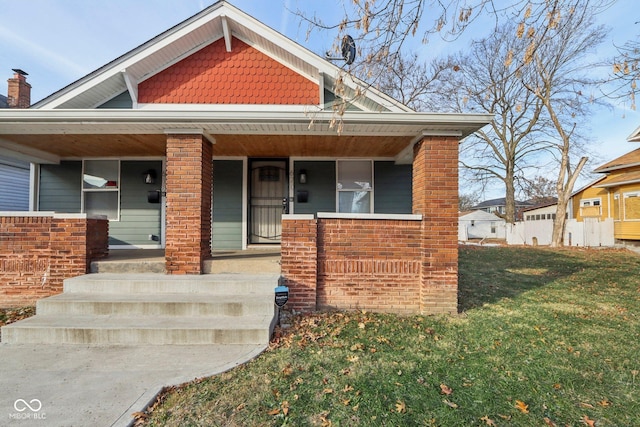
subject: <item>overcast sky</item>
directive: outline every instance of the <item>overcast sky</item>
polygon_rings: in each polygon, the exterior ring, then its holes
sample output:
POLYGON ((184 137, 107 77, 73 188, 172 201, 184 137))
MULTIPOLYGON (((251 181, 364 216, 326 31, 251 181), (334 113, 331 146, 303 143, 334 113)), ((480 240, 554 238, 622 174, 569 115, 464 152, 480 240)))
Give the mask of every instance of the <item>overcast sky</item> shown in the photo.
MULTIPOLYGON (((32 86, 32 102, 40 100, 209 6, 213 0, 0 0, 0 80, 12 77, 12 68, 19 68, 29 73, 28 80, 32 86)), ((317 14, 328 22, 334 22, 341 17, 341 0, 230 0, 235 6, 311 50, 321 54, 331 47, 335 34, 316 34, 310 40, 306 38, 307 27, 286 9, 301 9, 310 15, 317 14)), ((625 140, 640 124, 640 114, 617 107, 610 110, 602 108, 591 122, 601 162, 610 160, 640 146, 625 140)), ((640 11, 635 0, 618 0, 601 18, 603 24, 612 28, 611 37, 601 48, 597 55, 605 57, 615 53, 614 44, 621 45, 628 40, 634 39, 640 32, 640 11)), ((414 48, 426 60, 449 51, 453 52, 465 48, 471 34, 454 44, 446 44, 432 37, 428 44, 414 43, 414 48)), ((593 169, 599 165, 591 161, 587 169, 593 169)), ((0 85, 0 93, 6 94, 6 89, 0 85)))

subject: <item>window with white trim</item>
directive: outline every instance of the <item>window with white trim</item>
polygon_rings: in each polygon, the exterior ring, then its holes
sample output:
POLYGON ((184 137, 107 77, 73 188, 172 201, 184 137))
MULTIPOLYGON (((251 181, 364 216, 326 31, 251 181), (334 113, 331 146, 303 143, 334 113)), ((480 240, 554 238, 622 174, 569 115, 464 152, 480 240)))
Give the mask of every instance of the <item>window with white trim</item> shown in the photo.
POLYGON ((590 199, 582 199, 580 202, 580 216, 585 217, 597 217, 601 216, 601 198, 592 198, 590 199))
POLYGON ((624 193, 624 216, 625 220, 640 220, 640 193, 636 192, 632 193, 624 193))
POLYGON ((82 211, 82 212, 92 215, 105 215, 110 220, 119 220, 120 196, 120 160, 83 160, 82 211))
POLYGON ((373 213, 373 161, 369 160, 338 160, 336 169, 337 177, 337 200, 338 212, 347 213, 373 213))

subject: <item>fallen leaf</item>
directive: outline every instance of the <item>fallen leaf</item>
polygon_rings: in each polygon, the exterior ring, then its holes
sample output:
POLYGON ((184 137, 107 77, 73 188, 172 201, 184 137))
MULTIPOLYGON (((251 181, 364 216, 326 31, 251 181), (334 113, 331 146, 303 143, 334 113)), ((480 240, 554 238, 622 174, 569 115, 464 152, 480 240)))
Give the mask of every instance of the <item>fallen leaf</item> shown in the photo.
POLYGON ((529 413, 528 409, 528 405, 523 402, 524 401, 516 400, 516 402, 515 407, 521 411, 523 413, 529 413))
POLYGON ((242 403, 236 407, 235 411, 238 412, 242 410, 246 407, 246 403, 242 403))
POLYGON ((481 421, 483 421, 487 424, 486 425, 495 427, 496 426, 495 422, 486 415, 481 418, 481 421))
POLYGON ((358 361, 359 359, 359 357, 355 355, 351 355, 353 356, 348 356, 347 359, 349 362, 354 363, 358 361))
POLYGON ((547 417, 544 417, 545 424, 550 427, 556 427, 556 424, 551 420, 547 417))
POLYGON ((342 402, 344 406, 349 406, 351 399, 346 399, 342 400, 342 402))
POLYGON ((396 412, 401 413, 405 413, 406 411, 406 406, 404 402, 398 400, 395 406, 396 406, 396 412))
POLYGON ((440 384, 441 393, 446 395, 450 395, 454 392, 453 391, 451 388, 444 384, 440 384))
POLYGON ((603 401, 598 402, 599 405, 603 407, 607 407, 611 405, 611 402, 606 399, 601 400, 603 401))
POLYGON ((584 415, 582 419, 582 420, 587 426, 591 427, 595 427, 595 421, 590 419, 587 415, 584 415))
POLYGON ((446 399, 443 399, 443 402, 450 407, 455 409, 459 407, 458 406, 457 404, 446 399))
POLYGON ((333 389, 331 388, 325 388, 323 391, 324 394, 331 394, 333 393, 333 389))
POLYGON ((345 385, 344 390, 343 388, 343 392, 349 392, 354 390, 354 388, 350 385, 345 385))
POLYGON ((562 385, 557 383, 553 385, 553 388, 557 390, 557 389, 561 389, 562 386, 560 386, 562 385))
POLYGON ((579 406, 586 408, 593 409, 594 409, 594 406, 588 403, 582 402, 580 402, 579 406))
POLYGON ((272 409, 272 410, 268 412, 268 415, 270 415, 274 416, 280 414, 280 408, 276 408, 272 409))
POLYGON ((281 404, 282 409, 282 413, 286 416, 288 415, 289 411, 289 402, 287 401, 283 401, 281 404))
POLYGON ((133 414, 132 412, 132 417, 136 419, 144 419, 148 418, 148 414, 147 414, 144 412, 134 412, 133 414))
POLYGON ((361 322, 358 325, 359 329, 365 329, 366 326, 365 323, 361 322))

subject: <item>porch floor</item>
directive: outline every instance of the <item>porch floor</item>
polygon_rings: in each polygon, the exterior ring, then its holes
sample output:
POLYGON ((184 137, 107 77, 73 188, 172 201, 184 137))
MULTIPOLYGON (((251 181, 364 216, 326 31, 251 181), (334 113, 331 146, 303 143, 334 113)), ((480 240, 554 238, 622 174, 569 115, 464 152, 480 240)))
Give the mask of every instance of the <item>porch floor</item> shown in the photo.
MULTIPOLYGON (((204 262, 204 274, 233 273, 257 273, 280 274, 280 246, 261 247, 251 247, 246 250, 229 250, 213 251, 212 256, 204 262)), ((109 255, 103 259, 91 263, 91 273, 165 273, 165 249, 115 249, 109 251, 109 255)))

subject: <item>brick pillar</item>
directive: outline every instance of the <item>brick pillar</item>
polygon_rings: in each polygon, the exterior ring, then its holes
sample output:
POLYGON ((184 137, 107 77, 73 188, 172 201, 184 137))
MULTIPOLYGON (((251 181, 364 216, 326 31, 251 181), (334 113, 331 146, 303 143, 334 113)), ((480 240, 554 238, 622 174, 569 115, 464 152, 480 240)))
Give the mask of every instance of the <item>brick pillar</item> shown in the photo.
POLYGON ((458 139, 451 137, 426 137, 414 146, 413 177, 413 214, 423 214, 421 230, 421 311, 428 314, 447 313, 456 313, 458 302, 458 146, 458 139))
POLYGON ((316 311, 317 281, 317 223, 312 215, 284 215, 282 222, 281 255, 281 274, 286 278, 286 284, 289 288, 289 300, 286 307, 301 311, 316 311))
POLYGON ((200 134, 168 134, 167 139, 166 184, 166 242, 165 249, 166 269, 168 274, 201 274, 203 262, 211 253, 212 176, 213 171, 212 154, 212 144, 200 134))

